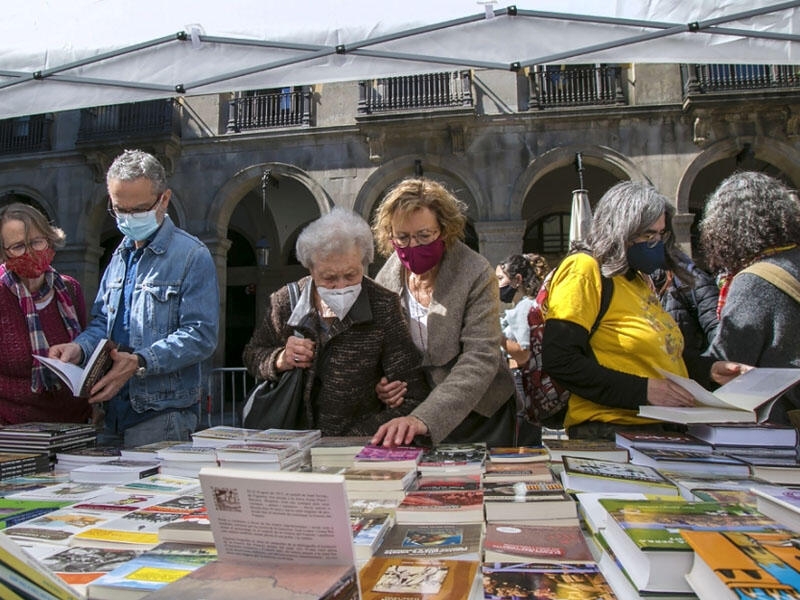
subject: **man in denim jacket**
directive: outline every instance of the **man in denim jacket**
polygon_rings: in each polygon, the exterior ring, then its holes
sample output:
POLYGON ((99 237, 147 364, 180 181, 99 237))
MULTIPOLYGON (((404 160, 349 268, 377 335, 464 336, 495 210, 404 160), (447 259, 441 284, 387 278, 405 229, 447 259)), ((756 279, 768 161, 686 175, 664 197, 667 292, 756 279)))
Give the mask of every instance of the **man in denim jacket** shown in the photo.
POLYGON ((107 174, 109 209, 124 237, 104 273, 87 328, 71 343, 53 346, 49 355, 77 364, 84 362, 102 338, 108 338, 119 344, 119 349, 112 352, 113 367, 91 390, 90 404, 105 403, 105 427, 99 443, 132 447, 163 440, 189 440, 197 424, 199 400, 205 395, 207 361, 216 348, 218 331, 219 297, 215 266, 207 248, 201 241, 175 226, 167 213, 172 191, 167 188, 164 168, 154 156, 141 151, 127 150, 111 164, 107 174))

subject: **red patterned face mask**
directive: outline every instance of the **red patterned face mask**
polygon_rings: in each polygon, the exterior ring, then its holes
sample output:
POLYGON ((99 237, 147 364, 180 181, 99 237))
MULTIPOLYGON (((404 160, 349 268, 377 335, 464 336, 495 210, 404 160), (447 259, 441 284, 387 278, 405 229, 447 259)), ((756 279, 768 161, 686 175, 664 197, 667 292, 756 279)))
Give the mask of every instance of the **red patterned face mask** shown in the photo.
POLYGON ((51 248, 46 248, 45 250, 37 251, 32 249, 21 256, 17 257, 7 257, 5 262, 6 268, 22 278, 29 279, 33 279, 38 277, 48 270, 55 255, 55 251, 51 248))

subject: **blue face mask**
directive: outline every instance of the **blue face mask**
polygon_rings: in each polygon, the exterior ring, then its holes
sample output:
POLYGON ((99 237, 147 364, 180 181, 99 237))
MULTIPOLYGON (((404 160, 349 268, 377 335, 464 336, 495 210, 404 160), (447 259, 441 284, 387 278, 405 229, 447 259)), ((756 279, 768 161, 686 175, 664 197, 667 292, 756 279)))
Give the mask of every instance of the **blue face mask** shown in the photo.
POLYGON ((649 247, 647 242, 634 243, 627 251, 626 255, 629 266, 633 269, 647 274, 651 274, 660 268, 665 268, 665 249, 662 241, 658 241, 654 246, 649 247))
POLYGON ((136 241, 142 241, 147 239, 159 226, 156 213, 158 207, 149 211, 139 213, 119 214, 116 218, 117 227, 122 234, 136 241))

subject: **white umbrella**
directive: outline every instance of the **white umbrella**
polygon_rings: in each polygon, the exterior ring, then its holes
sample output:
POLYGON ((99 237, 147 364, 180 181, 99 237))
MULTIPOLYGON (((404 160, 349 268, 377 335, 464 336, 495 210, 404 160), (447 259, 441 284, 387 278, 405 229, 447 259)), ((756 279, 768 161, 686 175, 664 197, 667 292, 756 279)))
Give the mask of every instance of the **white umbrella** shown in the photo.
POLYGON ((585 240, 590 230, 592 215, 587 189, 577 189, 572 192, 572 203, 569 238, 571 243, 585 240))

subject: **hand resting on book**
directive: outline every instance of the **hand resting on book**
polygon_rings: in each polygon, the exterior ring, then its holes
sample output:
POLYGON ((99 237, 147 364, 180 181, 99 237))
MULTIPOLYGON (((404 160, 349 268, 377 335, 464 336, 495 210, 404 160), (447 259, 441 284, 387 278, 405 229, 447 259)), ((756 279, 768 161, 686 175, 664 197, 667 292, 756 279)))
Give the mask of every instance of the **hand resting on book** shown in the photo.
MULTIPOLYGON (((647 391, 648 404, 658 406, 694 406, 696 403, 695 399, 689 391, 677 384, 667 379, 648 378, 647 391)), ((739 375, 751 370, 752 366, 729 361, 715 361, 711 368, 711 378, 716 382, 722 385, 730 381, 739 375)))

